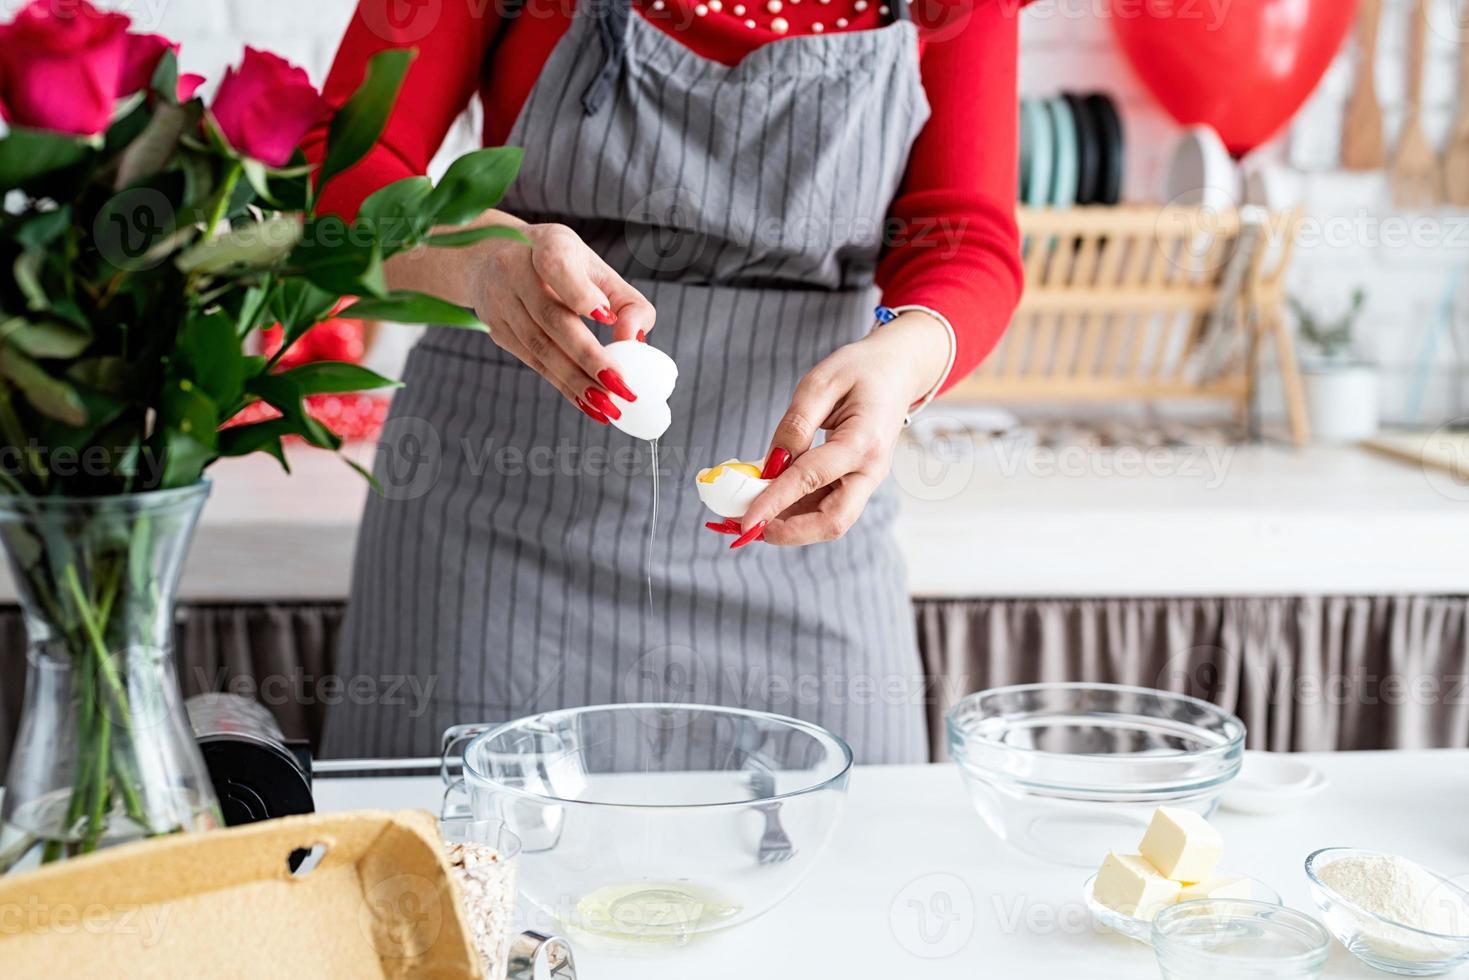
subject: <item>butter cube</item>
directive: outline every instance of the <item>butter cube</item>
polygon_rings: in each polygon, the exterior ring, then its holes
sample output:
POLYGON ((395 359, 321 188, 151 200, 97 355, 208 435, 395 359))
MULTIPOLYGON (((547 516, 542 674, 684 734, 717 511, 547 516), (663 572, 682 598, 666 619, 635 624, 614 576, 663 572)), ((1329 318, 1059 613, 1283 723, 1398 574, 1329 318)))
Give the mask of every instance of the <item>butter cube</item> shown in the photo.
POLYGON ((1093 898, 1101 904, 1121 914, 1149 920, 1163 907, 1177 901, 1182 885, 1164 877, 1142 855, 1126 855, 1110 852, 1103 863, 1093 886, 1093 898))
POLYGON ((1209 879, 1219 864, 1223 850, 1222 837, 1203 817, 1191 811, 1161 806, 1155 813, 1139 848, 1140 853, 1165 877, 1183 883, 1203 882, 1209 879))
POLYGON ((1188 885, 1182 888, 1178 902, 1204 899, 1252 899, 1254 895, 1253 884, 1249 878, 1237 875, 1223 875, 1209 880, 1188 885))

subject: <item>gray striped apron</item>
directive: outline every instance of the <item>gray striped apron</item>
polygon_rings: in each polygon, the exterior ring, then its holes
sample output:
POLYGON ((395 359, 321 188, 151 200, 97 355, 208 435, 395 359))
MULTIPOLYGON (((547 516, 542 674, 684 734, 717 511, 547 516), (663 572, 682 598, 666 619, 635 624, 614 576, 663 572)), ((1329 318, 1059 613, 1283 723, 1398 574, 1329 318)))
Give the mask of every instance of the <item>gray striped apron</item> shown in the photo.
POLYGON ((581 4, 523 107, 508 142, 525 148, 524 167, 502 207, 530 221, 568 224, 656 306, 658 325, 649 338, 680 365, 671 427, 658 444, 659 497, 655 524, 651 446, 591 420, 563 401, 549 384, 479 334, 431 330, 413 350, 374 465, 385 492, 369 501, 360 531, 350 607, 338 655, 343 694, 327 715, 328 755, 391 756, 434 754, 443 728, 455 723, 499 721, 558 707, 652 699, 716 703, 790 714, 830 728, 851 742, 860 763, 926 761, 923 684, 903 566, 891 534, 896 505, 890 481, 875 494, 860 522, 837 542, 790 549, 759 544, 731 553, 728 537, 710 533, 692 483, 697 470, 730 457, 759 461, 799 379, 824 356, 866 334, 878 296, 872 284, 888 209, 929 108, 921 86, 915 28, 905 15, 880 30, 791 37, 763 45, 732 67, 699 56, 616 1, 581 4))

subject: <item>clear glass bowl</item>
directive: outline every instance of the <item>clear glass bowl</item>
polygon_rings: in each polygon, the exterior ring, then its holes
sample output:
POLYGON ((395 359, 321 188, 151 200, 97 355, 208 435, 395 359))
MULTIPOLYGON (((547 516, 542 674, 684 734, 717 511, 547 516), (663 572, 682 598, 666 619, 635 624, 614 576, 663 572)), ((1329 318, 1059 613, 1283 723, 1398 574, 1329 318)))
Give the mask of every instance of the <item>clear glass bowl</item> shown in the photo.
POLYGON ((544 931, 555 923, 585 942, 617 946, 682 944, 699 935, 740 925, 775 907, 799 885, 828 843, 844 805, 852 752, 841 739, 818 726, 772 714, 703 705, 627 704, 552 711, 498 726, 462 726, 445 733, 446 756, 469 736, 463 755, 464 789, 475 817, 503 819, 521 839, 520 888, 534 915, 528 927, 544 931))
POLYGON ((1213 899, 1179 903, 1162 910, 1152 922, 1152 940, 1163 980, 1310 980, 1322 976, 1329 952, 1330 935, 1313 917, 1273 903, 1230 899, 1213 899))
MULTIPOLYGON (((1386 856, 1374 851, 1341 847, 1319 849, 1309 855, 1305 863, 1311 894, 1333 935, 1356 957, 1378 970, 1405 976, 1431 976, 1445 973, 1469 962, 1469 935, 1452 935, 1426 931, 1385 918, 1355 904, 1342 896, 1321 880, 1318 874, 1333 861, 1352 856, 1386 856)), ((1442 901, 1458 903, 1460 909, 1469 910, 1469 892, 1453 882, 1435 875, 1442 886, 1442 901)))
POLYGON ((1101 684, 1055 683, 995 688, 962 698, 947 714, 948 748, 963 776, 976 809, 993 832, 1019 850, 1050 862, 1094 868, 1109 850, 1133 847, 1159 805, 1186 808, 1207 816, 1215 809, 1224 786, 1240 771, 1246 726, 1235 716, 1199 699, 1145 688, 1101 684))
MULTIPOLYGON (((1083 885, 1083 899, 1095 922, 1112 931, 1144 943, 1151 944, 1153 919, 1121 913, 1094 900, 1094 888, 1097 875, 1092 875, 1083 885)), ((1256 878, 1245 876, 1251 887, 1251 901, 1277 906, 1282 904, 1280 894, 1266 883, 1256 878)))

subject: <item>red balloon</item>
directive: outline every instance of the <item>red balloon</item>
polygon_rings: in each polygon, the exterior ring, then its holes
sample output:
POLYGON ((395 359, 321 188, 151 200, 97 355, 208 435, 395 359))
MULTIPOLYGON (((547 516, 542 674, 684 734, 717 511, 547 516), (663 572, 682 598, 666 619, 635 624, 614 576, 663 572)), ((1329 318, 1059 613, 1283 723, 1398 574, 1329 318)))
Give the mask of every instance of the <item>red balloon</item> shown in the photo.
POLYGON ((1356 0, 1112 0, 1111 28, 1132 65, 1152 93, 1181 125, 1204 123, 1214 126, 1231 152, 1239 157, 1270 139, 1299 110, 1329 67, 1355 18, 1356 0))

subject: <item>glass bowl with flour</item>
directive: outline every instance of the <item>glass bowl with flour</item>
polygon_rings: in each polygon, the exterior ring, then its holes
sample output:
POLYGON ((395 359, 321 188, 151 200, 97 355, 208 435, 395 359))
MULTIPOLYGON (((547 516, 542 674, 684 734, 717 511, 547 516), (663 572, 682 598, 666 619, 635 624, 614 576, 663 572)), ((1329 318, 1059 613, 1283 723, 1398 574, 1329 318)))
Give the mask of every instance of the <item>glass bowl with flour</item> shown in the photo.
POLYGON ((1461 886, 1403 857, 1369 850, 1335 847, 1314 851, 1304 863, 1312 895, 1333 935, 1355 956, 1376 969, 1403 976, 1430 976, 1446 973, 1469 961, 1469 893, 1461 886))

